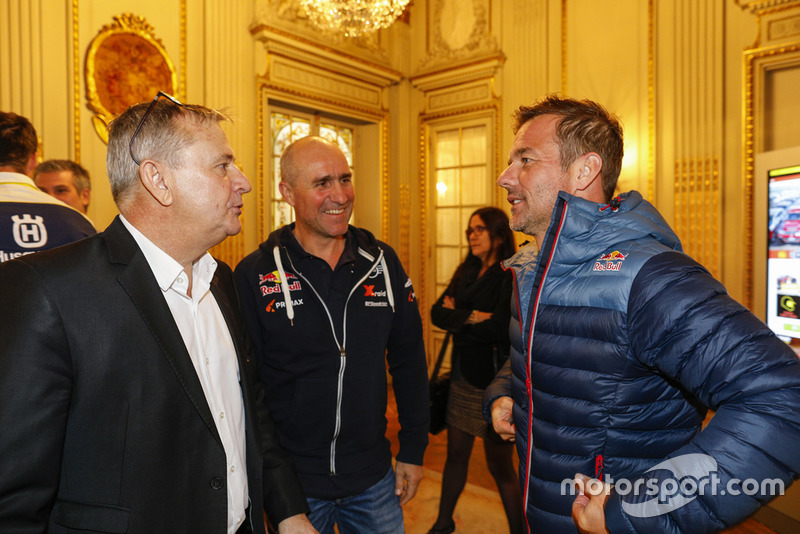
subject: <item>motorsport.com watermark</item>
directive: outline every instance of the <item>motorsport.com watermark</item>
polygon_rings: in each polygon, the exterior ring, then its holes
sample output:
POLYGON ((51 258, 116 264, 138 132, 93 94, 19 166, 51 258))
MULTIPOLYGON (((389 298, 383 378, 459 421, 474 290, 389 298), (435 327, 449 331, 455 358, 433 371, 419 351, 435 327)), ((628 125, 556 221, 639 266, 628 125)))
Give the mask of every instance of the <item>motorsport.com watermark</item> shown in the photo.
MULTIPOLYGON (((673 511, 704 495, 721 496, 728 495, 767 496, 772 497, 784 494, 785 486, 782 479, 765 479, 761 481, 750 478, 743 480, 732 478, 723 484, 717 473, 717 462, 710 456, 703 454, 687 454, 666 460, 649 469, 646 473, 657 471, 670 471, 672 475, 638 479, 632 482, 626 478, 614 479, 606 474, 604 482, 614 487, 614 492, 622 497, 621 506, 627 514, 636 517, 653 517, 673 511), (628 495, 638 497, 644 496, 653 498, 640 502, 629 502, 624 498, 628 495)), ((576 495, 579 485, 587 493, 596 495, 602 492, 603 484, 600 480, 592 479, 584 483, 570 478, 561 481, 561 495, 576 495)))

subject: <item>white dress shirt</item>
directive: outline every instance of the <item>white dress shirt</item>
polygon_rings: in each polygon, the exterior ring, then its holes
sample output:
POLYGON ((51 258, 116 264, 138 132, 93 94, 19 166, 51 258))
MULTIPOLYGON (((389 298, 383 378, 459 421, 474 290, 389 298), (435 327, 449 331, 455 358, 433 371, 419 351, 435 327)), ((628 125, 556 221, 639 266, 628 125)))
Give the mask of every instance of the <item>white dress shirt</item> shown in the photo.
POLYGON ((210 290, 210 282, 218 265, 208 252, 193 264, 191 295, 188 295, 188 278, 181 265, 152 242, 120 215, 120 219, 135 239, 150 266, 177 325, 198 376, 224 448, 227 460, 228 534, 234 534, 245 520, 248 503, 248 492, 245 457, 245 441, 244 412, 237 357, 231 336, 218 304, 210 290))

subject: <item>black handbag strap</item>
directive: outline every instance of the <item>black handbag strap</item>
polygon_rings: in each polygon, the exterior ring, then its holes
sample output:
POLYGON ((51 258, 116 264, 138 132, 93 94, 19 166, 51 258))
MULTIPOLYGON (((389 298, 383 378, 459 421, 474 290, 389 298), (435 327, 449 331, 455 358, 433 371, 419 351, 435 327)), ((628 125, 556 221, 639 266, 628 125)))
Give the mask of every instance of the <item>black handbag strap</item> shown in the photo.
POLYGON ((440 350, 438 356, 432 375, 430 381, 435 382, 438 376, 449 342, 452 333, 448 331, 445 337, 440 350))
POLYGON ((495 375, 497 374, 504 364, 507 358, 504 352, 501 344, 498 342, 493 345, 492 358, 494 371, 495 375))

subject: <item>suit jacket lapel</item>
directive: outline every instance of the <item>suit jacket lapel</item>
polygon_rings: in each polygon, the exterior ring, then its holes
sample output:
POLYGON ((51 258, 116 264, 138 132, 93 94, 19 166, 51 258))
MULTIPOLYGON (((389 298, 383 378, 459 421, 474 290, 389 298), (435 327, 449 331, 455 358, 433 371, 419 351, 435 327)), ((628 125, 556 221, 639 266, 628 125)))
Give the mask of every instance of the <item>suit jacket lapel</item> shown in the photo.
MULTIPOLYGON (((247 399, 249 394, 247 382, 244 378, 245 374, 245 362, 243 361, 247 356, 247 350, 244 344, 244 333, 241 329, 242 324, 238 317, 237 312, 229 298, 235 290, 232 284, 226 284, 220 275, 220 270, 224 268, 220 266, 215 273, 211 283, 211 291, 217 302, 228 327, 235 349, 239 371, 240 379, 240 386, 243 391, 243 398, 247 399)), ((245 411, 249 408, 245 401, 245 411)))
POLYGON ((131 299, 151 333, 204 422, 219 444, 222 444, 201 384, 179 331, 150 267, 135 241, 118 217, 105 232, 111 262, 123 264, 127 266, 117 279, 131 299))

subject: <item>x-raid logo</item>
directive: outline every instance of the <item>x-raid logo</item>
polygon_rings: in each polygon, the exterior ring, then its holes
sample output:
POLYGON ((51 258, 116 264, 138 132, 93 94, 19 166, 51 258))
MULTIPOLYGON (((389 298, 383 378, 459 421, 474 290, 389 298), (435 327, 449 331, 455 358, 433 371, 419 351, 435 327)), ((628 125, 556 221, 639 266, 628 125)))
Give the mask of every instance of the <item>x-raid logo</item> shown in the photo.
MULTIPOLYGON (((259 284, 262 296, 266 296, 270 294, 280 292, 281 290, 281 283, 280 272, 277 270, 267 274, 258 274, 259 280, 259 284), (264 285, 264 284, 271 283, 275 285, 264 285)), ((289 291, 297 291, 301 290, 301 285, 296 275, 289 273, 285 273, 287 281, 294 280, 288 284, 289 291)))
POLYGON ((386 291, 374 291, 375 285, 367 285, 363 285, 365 292, 365 297, 386 297, 387 293, 386 291))
POLYGON ((593 271, 612 271, 616 272, 621 270, 622 262, 626 259, 626 255, 616 250, 615 251, 602 255, 595 263, 593 267, 593 271))
POLYGON ((388 303, 385 299, 388 291, 384 290, 375 291, 375 285, 363 284, 362 286, 365 291, 364 298, 365 296, 364 305, 366 307, 388 307, 388 303), (371 298, 380 300, 369 300, 371 298))
POLYGON ((29 214, 15 215, 11 217, 13 224, 12 232, 15 242, 22 248, 39 248, 44 246, 47 242, 47 232, 42 216, 33 216, 29 214))

